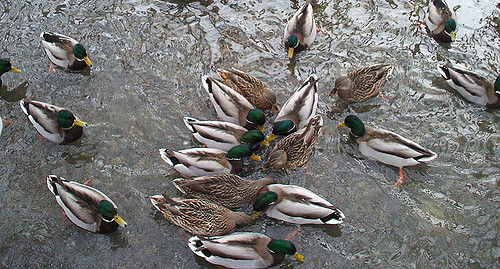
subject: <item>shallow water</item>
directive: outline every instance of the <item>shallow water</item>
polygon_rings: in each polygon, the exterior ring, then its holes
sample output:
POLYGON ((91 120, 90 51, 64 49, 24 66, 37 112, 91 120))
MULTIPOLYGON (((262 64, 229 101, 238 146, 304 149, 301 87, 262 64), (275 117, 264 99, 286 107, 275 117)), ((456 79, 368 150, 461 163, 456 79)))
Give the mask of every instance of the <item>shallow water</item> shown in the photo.
MULTIPOLYGON (((498 267, 500 248, 498 244, 499 180, 499 114, 469 103, 452 92, 436 71, 437 62, 447 60, 473 70, 492 80, 497 76, 500 65, 500 20, 495 1, 447 1, 451 6, 462 5, 457 11, 459 26, 457 41, 445 49, 415 25, 424 19, 425 1, 313 1, 317 24, 327 33, 318 35, 313 47, 290 62, 280 42, 284 24, 299 5, 296 1, 104 1, 7 1, 0 2, 0 21, 1 57, 8 57, 23 74, 6 73, 2 78, 9 88, 0 90, 0 116, 15 122, 3 131, 0 141, 0 176, 0 267, 162 267, 191 268, 210 266, 195 258, 186 246, 187 234, 179 234, 179 228, 170 224, 152 209, 147 196, 164 192, 179 196, 169 181, 178 176, 159 156, 158 148, 182 149, 197 146, 182 122, 183 115, 202 119, 215 119, 216 115, 201 84, 200 77, 204 74, 215 75, 215 68, 235 66, 259 77, 275 90, 281 105, 311 72, 321 76, 319 113, 325 116, 325 128, 307 168, 285 174, 271 173, 278 181, 307 187, 340 207, 348 219, 339 227, 305 227, 293 240, 306 259, 303 264, 288 258, 280 266, 284 268, 359 267, 498 267), (61 215, 62 211, 46 187, 45 178, 50 173, 81 182, 93 178, 91 185, 107 193, 116 203, 129 226, 111 235, 95 235, 79 229, 61 215), (336 124, 352 112, 358 114, 366 123, 395 131, 438 153, 439 157, 428 165, 405 168, 407 181, 401 189, 393 188, 398 169, 363 158, 349 138, 347 129, 337 129, 336 124), (84 138, 74 145, 62 146, 38 140, 36 132, 22 113, 17 101, 25 96, 69 108, 89 124, 84 138), (360 104, 349 105, 329 96, 336 77, 358 67, 381 62, 391 63, 396 67, 392 79, 382 88, 387 101, 377 97, 360 104), (70 35, 85 44, 94 64, 92 72, 85 74, 63 72, 48 74, 48 60, 39 45, 39 32, 50 30, 70 35)), ((239 231, 258 231, 280 239, 293 230, 296 226, 261 218, 256 224, 239 231)), ((259 178, 269 174, 252 165, 243 173, 250 178, 259 178)))

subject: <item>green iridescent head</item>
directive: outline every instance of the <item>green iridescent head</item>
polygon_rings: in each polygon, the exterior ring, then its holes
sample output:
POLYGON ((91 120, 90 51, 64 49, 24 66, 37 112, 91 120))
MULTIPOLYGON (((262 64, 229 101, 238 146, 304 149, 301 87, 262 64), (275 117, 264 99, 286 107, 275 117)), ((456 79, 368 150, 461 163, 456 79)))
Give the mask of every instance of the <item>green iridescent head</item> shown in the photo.
POLYGON ((494 84, 494 87, 495 91, 500 92, 500 75, 499 75, 496 80, 494 84))
POLYGON ((61 111, 57 113, 57 122, 61 128, 66 129, 68 129, 72 127, 76 119, 76 117, 70 111, 66 110, 61 110, 61 111))
POLYGON ((298 38, 296 34, 292 33, 288 38, 288 42, 287 43, 288 47, 286 48, 296 48, 298 46, 299 42, 298 38))
POLYGON ((292 242, 285 240, 278 240, 272 239, 267 245, 268 249, 275 253, 294 255, 297 251, 295 246, 292 242))
POLYGON ((1 58, 0 61, 0 76, 5 73, 11 71, 18 73, 21 71, 11 65, 11 62, 7 59, 1 58))
POLYGON ((262 142, 265 140, 265 135, 259 130, 251 130, 246 132, 241 136, 240 141, 245 143, 254 144, 262 142))
POLYGON ((248 145, 244 144, 233 147, 227 153, 225 157, 229 160, 239 160, 243 158, 248 157, 257 161, 260 161, 260 157, 254 154, 252 149, 248 145))
POLYGON ((101 200, 98 204, 98 208, 99 212, 104 220, 108 221, 112 221, 117 213, 116 209, 115 208, 112 203, 107 200, 101 200))
POLYGON ((294 122, 290 120, 283 120, 285 121, 280 121, 275 123, 273 126, 272 134, 279 135, 285 136, 292 133, 296 131, 296 126, 294 122))
POLYGON ((366 131, 363 123, 357 116, 353 115, 350 115, 345 118, 344 122, 341 123, 337 126, 341 127, 346 126, 350 128, 352 134, 358 137, 360 137, 364 135, 366 131))
POLYGON ((253 205, 253 210, 256 212, 261 212, 265 210, 270 204, 277 201, 278 197, 278 195, 274 192, 269 191, 262 194, 257 197, 253 205))
POLYGON ((87 57, 87 53, 86 50, 83 45, 79 44, 76 44, 73 48, 73 53, 76 58, 76 59, 80 60, 84 60, 85 57, 87 57))
POLYGON ((265 114, 259 109, 253 109, 249 111, 246 118, 246 121, 253 125, 259 126, 263 126, 265 124, 266 120, 265 114))
POLYGON ((447 20, 446 19, 445 26, 445 31, 448 33, 454 32, 456 30, 457 24, 455 20, 451 18, 447 20))

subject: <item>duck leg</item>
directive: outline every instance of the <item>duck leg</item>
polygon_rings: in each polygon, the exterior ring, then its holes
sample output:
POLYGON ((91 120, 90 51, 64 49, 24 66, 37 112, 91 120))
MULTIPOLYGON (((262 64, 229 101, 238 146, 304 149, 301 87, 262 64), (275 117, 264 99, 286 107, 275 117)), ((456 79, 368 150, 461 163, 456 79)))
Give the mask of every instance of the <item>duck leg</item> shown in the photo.
POLYGON ((53 63, 51 61, 50 63, 48 73, 51 74, 52 74, 56 73, 56 69, 53 63))
POLYGON ((405 181, 403 171, 403 167, 399 167, 399 177, 397 181, 394 185, 396 187, 400 187, 405 181))
POLYGON ((297 226, 296 230, 293 231, 286 236, 285 237, 284 239, 286 240, 290 240, 294 238, 302 229, 301 230, 301 225, 297 225, 297 226))
POLYGON ((2 121, 5 127, 10 126, 8 125, 12 124, 12 122, 5 119, 2 119, 2 121))

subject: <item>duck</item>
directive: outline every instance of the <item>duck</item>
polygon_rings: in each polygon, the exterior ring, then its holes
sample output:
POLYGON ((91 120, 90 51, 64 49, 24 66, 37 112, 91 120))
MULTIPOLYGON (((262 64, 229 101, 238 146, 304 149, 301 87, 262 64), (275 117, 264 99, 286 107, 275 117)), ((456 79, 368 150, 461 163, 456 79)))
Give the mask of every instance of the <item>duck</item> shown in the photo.
POLYGON ((240 125, 228 122, 216 121, 200 121, 191 117, 184 117, 183 120, 186 126, 191 132, 196 140, 209 148, 214 148, 228 151, 232 148, 243 143, 254 145, 259 143, 265 146, 269 146, 269 143, 265 139, 265 135, 259 130, 248 130, 240 125))
POLYGON ((393 66, 386 64, 377 64, 371 66, 360 68, 353 71, 349 72, 347 76, 341 76, 335 80, 335 88, 331 91, 330 96, 334 96, 336 92, 340 98, 348 102, 362 102, 378 94, 382 96, 379 88, 386 82, 387 78, 393 71, 393 66))
POLYGON ((250 130, 255 128, 256 125, 259 130, 263 131, 263 126, 266 120, 265 116, 261 110, 255 110, 256 108, 242 95, 235 90, 225 84, 221 81, 207 76, 202 76, 202 84, 209 95, 209 97, 219 117, 224 121, 225 121, 237 124, 250 130))
POLYGON ((194 236, 189 239, 188 246, 194 254, 202 258, 211 264, 228 268, 266 268, 274 266, 281 263, 284 259, 286 255, 291 255, 299 261, 303 261, 303 256, 297 252, 296 247, 292 242, 285 240, 274 239, 264 234, 248 232, 238 232, 227 235, 211 237, 194 236))
POLYGON ((248 203, 253 202, 263 188, 270 184, 276 183, 275 178, 267 177, 257 180, 246 180, 234 174, 224 173, 226 174, 221 174, 199 177, 192 179, 178 178, 173 180, 173 185, 181 192, 189 197, 205 199, 229 208, 235 208, 248 203))
POLYGON ((304 165, 308 162, 314 150, 314 146, 323 127, 323 120, 320 115, 316 115, 304 126, 294 133, 291 134, 279 141, 268 155, 266 167, 276 169, 295 169, 304 165))
POLYGON ((253 222, 252 216, 242 212, 235 212, 224 207, 202 199, 171 198, 164 195, 152 195, 150 200, 154 207, 163 214, 167 220, 194 235, 209 236, 221 235, 226 234, 238 226, 239 227, 247 226, 253 222))
POLYGON ((274 121, 272 132, 266 139, 270 141, 274 139, 279 135, 284 136, 288 135, 294 132, 299 128, 308 123, 311 118, 315 116, 318 104, 318 91, 317 86, 318 78, 315 74, 311 74, 304 82, 285 103, 276 117, 274 121))
POLYGON ((70 181, 56 175, 49 175, 46 179, 47 187, 54 196, 57 202, 63 209, 65 214, 69 220, 82 229, 95 233, 106 234, 111 233, 117 230, 119 226, 126 228, 127 224, 122 217, 118 214, 118 210, 116 205, 109 197, 99 190, 78 182, 70 181))
POLYGON ((8 60, 10 59, 0 58, 0 86, 4 85, 2 83, 1 76, 5 73, 9 72, 10 71, 15 73, 19 73, 22 72, 18 69, 12 66, 11 62, 8 60))
POLYGON ((312 7, 311 0, 307 0, 301 8, 295 12, 295 13, 292 17, 287 23, 284 31, 283 42, 288 52, 288 57, 291 58, 297 53, 306 49, 313 43, 316 37, 317 30, 312 7))
POLYGON ((476 73, 455 67, 448 64, 439 64, 437 68, 438 71, 448 84, 467 100, 473 103, 489 108, 496 109, 500 108, 500 76, 498 76, 494 84, 490 83, 487 79, 476 73))
POLYGON ((362 155, 370 159, 378 161, 388 165, 394 166, 399 168, 399 178, 394 185, 399 188, 404 182, 403 167, 416 165, 429 162, 435 159, 438 155, 432 151, 423 147, 415 142, 401 136, 393 132, 381 129, 376 129, 369 127, 365 127, 364 123, 355 115, 348 115, 343 122, 339 123, 337 127, 349 127, 352 135, 356 138, 356 142, 362 155))
POLYGON ((279 108, 276 101, 276 95, 266 84, 256 77, 234 68, 226 70, 220 68, 216 70, 219 75, 224 83, 228 86, 235 90, 242 95, 253 105, 257 108, 263 110, 271 110, 275 113, 279 112, 279 108))
POLYGON ((26 99, 20 101, 20 105, 23 112, 27 115, 29 120, 41 136, 54 143, 61 144, 68 144, 77 141, 83 134, 83 129, 86 123, 80 120, 70 111, 64 108, 50 104, 26 99))
POLYGON ((74 39, 70 37, 54 32, 42 32, 40 35, 42 47, 52 63, 59 67, 75 71, 79 71, 92 66, 92 63, 89 58, 85 47, 74 39))
POLYGON ((196 177, 215 174, 229 173, 233 172, 234 173, 240 172, 243 166, 242 158, 248 157, 256 161, 261 161, 260 157, 253 153, 253 149, 247 145, 243 144, 234 147, 227 152, 219 149, 209 148, 193 148, 176 151, 165 149, 161 149, 159 150, 161 158, 183 176, 192 177, 196 177))
POLYGON ((1 116, 0 119, 0 134, 1 136, 4 126, 6 127, 10 125, 11 123, 11 122, 7 120, 2 118, 1 116))
POLYGON ((455 32, 457 28, 456 16, 450 9, 446 1, 442 0, 430 0, 428 6, 427 14, 425 22, 433 38, 440 42, 449 43, 455 40, 456 34, 455 32))
POLYGON ((310 224, 315 225, 337 225, 343 223, 345 216, 338 208, 320 196, 305 188, 296 185, 270 184, 264 188, 264 192, 257 197, 253 205, 253 217, 256 218, 262 211, 269 217, 291 223, 302 225, 310 224))

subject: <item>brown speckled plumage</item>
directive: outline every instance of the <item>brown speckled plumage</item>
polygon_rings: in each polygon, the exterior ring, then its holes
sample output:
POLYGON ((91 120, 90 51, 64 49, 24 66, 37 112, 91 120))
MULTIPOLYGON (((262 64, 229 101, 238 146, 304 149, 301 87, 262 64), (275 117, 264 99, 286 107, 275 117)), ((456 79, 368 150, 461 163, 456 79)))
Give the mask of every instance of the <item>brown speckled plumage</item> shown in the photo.
POLYGON ((259 180, 246 180, 234 174, 220 174, 200 177, 192 179, 179 178, 174 180, 173 183, 176 187, 178 189, 189 197, 202 198, 227 207, 234 208, 253 201, 257 196, 262 188, 276 181, 272 178, 267 177, 259 180))
POLYGON ((330 94, 332 96, 336 93, 338 93, 339 97, 344 100, 350 102, 362 102, 378 94, 379 92, 379 88, 386 82, 388 74, 392 73, 393 67, 387 64, 380 64, 362 68, 349 72, 347 76, 341 76, 335 80, 335 87, 330 94))
POLYGON ((239 212, 234 212, 224 207, 205 200, 197 199, 171 198, 163 196, 157 195, 150 198, 153 204, 169 221, 191 233, 197 235, 209 236, 222 235, 228 233, 237 226, 244 226, 248 225, 253 221, 252 217, 245 213, 239 212))
POLYGON ((323 126, 323 120, 321 116, 317 115, 311 119, 308 123, 296 132, 289 135, 281 140, 268 155, 268 159, 267 166, 271 168, 280 169, 294 169, 307 163, 312 153, 320 132, 323 126))
POLYGON ((218 68, 217 72, 220 76, 225 84, 229 86, 241 94, 251 103, 258 108, 264 110, 268 110, 273 108, 273 105, 276 105, 276 97, 275 93, 271 90, 259 79, 251 75, 245 73, 239 70, 233 68, 229 70, 219 69, 218 68))

